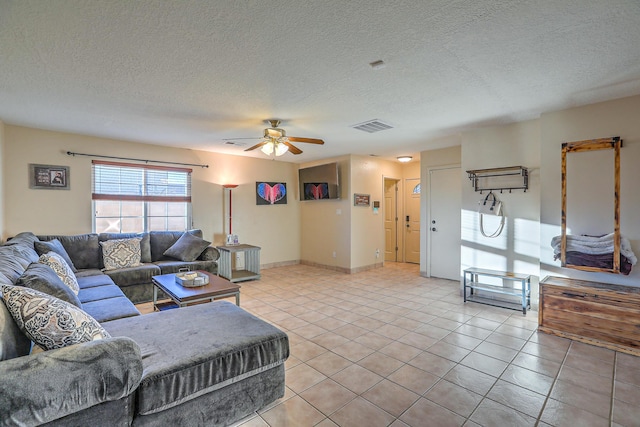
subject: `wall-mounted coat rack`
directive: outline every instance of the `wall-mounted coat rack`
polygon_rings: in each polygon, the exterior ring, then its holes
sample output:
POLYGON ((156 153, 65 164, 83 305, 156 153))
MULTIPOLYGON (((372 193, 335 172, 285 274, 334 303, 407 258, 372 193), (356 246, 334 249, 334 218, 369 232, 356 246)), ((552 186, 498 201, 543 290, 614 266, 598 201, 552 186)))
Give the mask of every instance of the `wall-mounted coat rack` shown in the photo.
POLYGON ((475 191, 490 191, 500 191, 509 190, 509 192, 522 189, 526 192, 528 188, 528 169, 521 166, 512 166, 510 167, 494 168, 486 169, 470 170, 466 171, 475 191))

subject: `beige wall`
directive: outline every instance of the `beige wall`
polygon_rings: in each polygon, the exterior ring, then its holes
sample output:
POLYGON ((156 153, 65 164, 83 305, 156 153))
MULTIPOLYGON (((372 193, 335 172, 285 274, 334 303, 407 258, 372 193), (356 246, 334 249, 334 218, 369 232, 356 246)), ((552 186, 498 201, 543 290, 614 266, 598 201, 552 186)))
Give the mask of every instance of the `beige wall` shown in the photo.
POLYGON ((261 264, 266 265, 298 261, 300 257, 300 213, 297 192, 297 165, 289 163, 144 144, 6 125, 2 176, 5 181, 4 200, 4 238, 26 230, 41 233, 74 234, 92 232, 91 173, 91 158, 65 155, 67 151, 196 164, 208 164, 210 168, 193 167, 192 181, 193 211, 193 226, 202 229, 206 239, 222 245, 228 228, 225 218, 229 193, 223 193, 222 185, 227 183, 240 184, 233 192, 233 230, 242 242, 261 246, 261 264), (28 163, 63 165, 70 167, 70 191, 30 190, 28 180, 28 163), (286 181, 289 194, 287 205, 256 206, 255 181, 286 181))
MULTIPOLYGON (((540 262, 541 278, 547 274, 636 286, 640 286, 640 265, 636 265, 629 276, 601 273, 590 273, 560 267, 560 261, 553 261, 553 253, 549 244, 552 237, 560 234, 561 214, 561 143, 616 136, 620 136, 623 140, 624 145, 621 151, 621 233, 630 240, 636 256, 640 255, 640 192, 637 187, 640 180, 640 122, 637 115, 640 110, 640 95, 562 111, 543 114, 541 118, 541 187, 540 262)), ((569 223, 577 216, 581 219, 580 225, 583 229, 578 232, 588 232, 588 223, 596 233, 613 231, 612 220, 604 225, 598 209, 591 209, 578 206, 579 200, 573 199, 569 193, 567 211, 569 223)), ((611 198, 612 186, 607 194, 600 194, 590 184, 577 187, 586 197, 590 197, 598 205, 607 205, 612 212, 611 198)), ((601 179, 610 181, 612 156, 603 164, 592 169, 592 176, 605 175, 601 179)), ((570 160, 582 154, 570 154, 570 160)), ((575 183, 569 175, 567 183, 575 183)))
POLYGON ((0 120, 0 242, 3 242, 5 233, 4 232, 5 228, 4 219, 4 167, 4 161, 5 131, 5 124, 0 120))
MULTIPOLYGON (((384 212, 382 211, 384 186, 383 181, 385 177, 398 179, 402 181, 404 174, 403 165, 398 162, 384 160, 368 156, 351 156, 351 178, 350 207, 352 211, 351 228, 351 269, 357 271, 361 269, 382 266, 385 246, 384 235, 384 212), (353 206, 353 193, 369 194, 371 206, 353 206), (374 201, 380 201, 381 208, 378 213, 374 213, 373 206, 374 201), (376 250, 379 250, 379 256, 376 258, 376 250)), ((402 210, 402 190, 399 190, 399 206, 402 210)))
POLYGON ((373 211, 373 201, 382 201, 384 176, 401 180, 404 174, 401 163, 366 156, 344 156, 300 165, 301 168, 338 161, 340 170, 340 186, 341 200, 301 201, 301 260, 306 263, 334 268, 340 271, 351 272, 382 266, 384 251, 384 234, 383 213, 380 209, 377 215, 373 211), (369 207, 353 206, 353 193, 369 194, 371 203, 369 207), (376 249, 380 249, 380 256, 376 258, 376 249))
POLYGON ((351 213, 349 201, 350 188, 350 155, 341 157, 326 159, 322 161, 301 164, 300 168, 309 167, 334 162, 338 162, 339 174, 340 199, 334 200, 312 200, 300 202, 300 245, 301 261, 308 264, 324 266, 342 271, 349 271, 351 264, 351 236, 350 232, 351 222, 351 213), (334 251, 336 256, 332 257, 334 251))

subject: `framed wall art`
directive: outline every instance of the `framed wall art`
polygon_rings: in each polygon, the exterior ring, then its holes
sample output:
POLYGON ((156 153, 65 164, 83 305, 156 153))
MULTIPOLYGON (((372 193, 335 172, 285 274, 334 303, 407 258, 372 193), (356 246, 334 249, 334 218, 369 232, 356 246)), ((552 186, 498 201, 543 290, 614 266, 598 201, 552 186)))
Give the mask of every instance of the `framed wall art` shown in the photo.
POLYGON ((286 183, 280 182, 256 182, 256 205, 264 205, 287 204, 287 194, 286 183))
POLYGON ((70 176, 70 170, 68 166, 47 165, 35 164, 29 164, 29 184, 31 189, 69 190, 70 176))
POLYGON ((362 194, 354 193, 354 206, 369 206, 370 204, 370 195, 368 194, 362 194))

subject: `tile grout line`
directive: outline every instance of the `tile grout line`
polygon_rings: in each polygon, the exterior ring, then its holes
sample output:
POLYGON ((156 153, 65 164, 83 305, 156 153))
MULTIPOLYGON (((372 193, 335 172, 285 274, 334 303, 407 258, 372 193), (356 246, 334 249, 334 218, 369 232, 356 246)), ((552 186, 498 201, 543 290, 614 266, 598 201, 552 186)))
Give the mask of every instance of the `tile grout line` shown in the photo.
POLYGON ((609 425, 612 426, 613 424, 613 415, 615 400, 615 387, 617 372, 617 364, 618 352, 614 350, 614 355, 613 372, 611 388, 611 393, 609 409, 609 425))
POLYGON ((535 424, 537 426, 540 424, 542 415, 550 398, 552 392, 565 365, 566 360, 572 347, 574 342, 570 339, 570 344, 564 356, 559 369, 555 376, 551 386, 543 404, 541 408, 535 424))

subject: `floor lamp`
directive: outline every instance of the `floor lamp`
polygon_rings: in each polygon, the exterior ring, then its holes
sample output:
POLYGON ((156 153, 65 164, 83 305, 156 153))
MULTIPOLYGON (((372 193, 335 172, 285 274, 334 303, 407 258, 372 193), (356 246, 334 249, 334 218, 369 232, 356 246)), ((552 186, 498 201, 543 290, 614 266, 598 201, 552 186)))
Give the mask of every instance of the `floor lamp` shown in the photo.
POLYGON ((226 244, 238 244, 237 237, 232 234, 232 190, 238 186, 237 184, 224 184, 223 187, 229 190, 229 217, 228 215, 229 223, 229 232, 226 239, 226 244))

